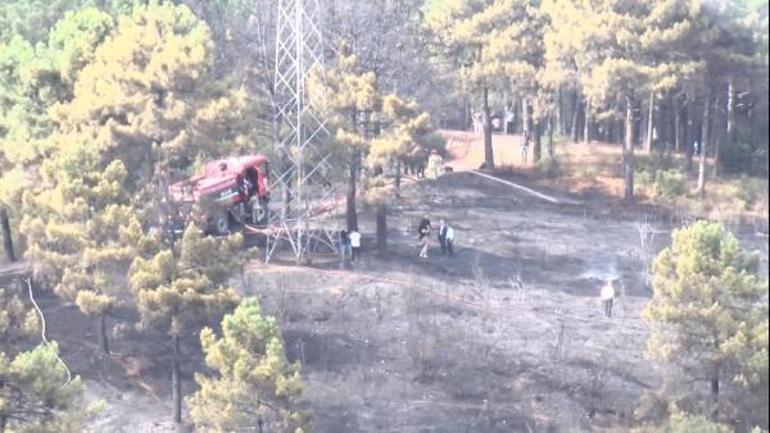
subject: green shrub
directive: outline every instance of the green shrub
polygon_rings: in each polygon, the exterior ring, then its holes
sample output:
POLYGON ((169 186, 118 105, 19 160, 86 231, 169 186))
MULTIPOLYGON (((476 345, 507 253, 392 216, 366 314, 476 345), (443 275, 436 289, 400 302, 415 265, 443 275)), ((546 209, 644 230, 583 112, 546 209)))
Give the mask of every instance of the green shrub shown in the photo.
POLYGON ((670 152, 655 152, 651 155, 641 155, 636 158, 635 164, 638 171, 646 171, 651 173, 652 179, 656 177, 658 171, 663 171, 675 169, 675 161, 670 152))
POLYGON ((765 188, 761 179, 754 178, 742 175, 734 187, 735 197, 738 202, 743 204, 743 209, 746 210, 752 207, 752 206, 760 197, 764 188, 765 188))
POLYGON ((635 183, 640 186, 645 187, 652 187, 655 182, 655 177, 653 173, 647 170, 637 170, 635 173, 635 183))
POLYGON ((576 168, 575 173, 576 176, 582 178, 595 178, 598 173, 598 168, 592 165, 581 165, 576 168))
POLYGON ((720 166, 725 172, 732 173, 764 173, 767 169, 767 162, 768 156, 766 146, 756 146, 742 141, 731 143, 726 143, 722 146, 720 156, 720 166))
POLYGON ((668 198, 674 198, 683 195, 686 191, 687 181, 687 177, 681 170, 675 169, 668 170, 658 170, 655 176, 654 189, 656 196, 660 196, 668 198))
POLYGON ((555 178, 560 176, 562 172, 560 165, 556 157, 544 156, 537 164, 537 171, 542 174, 549 178, 555 178))

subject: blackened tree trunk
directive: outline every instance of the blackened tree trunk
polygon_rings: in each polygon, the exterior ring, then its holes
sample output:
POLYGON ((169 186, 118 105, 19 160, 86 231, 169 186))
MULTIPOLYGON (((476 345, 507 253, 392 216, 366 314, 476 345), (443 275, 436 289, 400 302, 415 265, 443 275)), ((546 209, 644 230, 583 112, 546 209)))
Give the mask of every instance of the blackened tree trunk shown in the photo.
POLYGON ((711 419, 716 422, 719 417, 720 387, 720 369, 719 365, 716 365, 713 370, 710 380, 710 388, 712 403, 711 419))
POLYGON ((587 97, 584 106, 584 124, 583 139, 584 143, 589 144, 591 137, 591 129, 590 106, 590 102, 587 97))
POLYGON ((484 133, 484 143, 485 163, 486 169, 494 169, 494 160, 492 140, 492 134, 491 117, 488 94, 488 88, 485 83, 483 86, 483 97, 484 123, 483 127, 484 133))
POLYGON ((397 197, 400 196, 401 177, 402 175, 402 159, 397 157, 396 162, 396 166, 395 173, 396 171, 395 184, 395 193, 397 197))
POLYGON ((706 159, 709 141, 709 126, 710 116, 711 96, 707 95, 704 106, 702 126, 701 141, 699 148, 700 153, 699 168, 697 191, 702 198, 705 194, 706 172, 706 159))
POLYGON ((357 214, 356 205, 357 183, 358 170, 357 168, 360 158, 360 152, 356 150, 352 152, 351 158, 349 162, 349 169, 348 184, 346 198, 346 219, 348 232, 357 228, 357 214))
POLYGON ((554 133, 555 125, 559 123, 557 118, 556 122, 553 114, 549 117, 548 124, 548 154, 550 159, 553 160, 555 156, 554 149, 554 133))
POLYGON ((721 150, 725 134, 722 133, 727 131, 722 126, 723 119, 729 115, 726 112, 723 118, 721 107, 723 97, 720 91, 715 97, 712 118, 712 124, 710 128, 710 142, 714 147, 711 176, 716 179, 719 175, 720 170, 721 150))
POLYGON ((654 93, 650 92, 648 104, 647 128, 646 133, 646 151, 648 154, 652 153, 653 147, 653 140, 654 136, 653 131, 654 127, 654 114, 655 106, 654 93))
POLYGON ((8 215, 7 210, 4 206, 0 206, 0 225, 2 229, 2 232, 4 248, 7 261, 11 262, 15 262, 16 260, 11 232, 10 227, 10 223, 8 215))
POLYGON ((692 114, 687 104, 683 112, 684 117, 683 127, 684 125, 683 135, 685 138, 684 144, 686 147, 685 151, 686 155, 686 161, 685 168, 688 173, 692 171, 692 161, 694 153, 694 143, 697 139, 697 134, 694 133, 692 114))
POLYGON ((521 103, 521 117, 522 133, 525 135, 531 131, 531 124, 530 120, 529 111, 528 101, 526 97, 523 97, 521 103))
POLYGON ((534 138, 533 147, 533 160, 535 164, 539 163, 541 159, 542 153, 542 142, 541 138, 542 134, 541 122, 538 118, 534 123, 533 128, 533 140, 534 138))
POLYGON ((728 145, 732 143, 734 139, 735 115, 734 107, 735 105, 735 89, 734 78, 730 77, 728 83, 727 112, 727 122, 726 131, 727 135, 726 138, 728 145))
POLYGON ((579 106, 579 98, 576 90, 573 95, 572 108, 573 106, 571 125, 570 132, 571 142, 577 142, 578 134, 579 106))
POLYGON ((177 424, 182 424, 182 398, 180 372, 180 360, 181 356, 180 351, 180 337, 177 335, 172 335, 172 342, 173 353, 172 362, 172 391, 173 413, 173 422, 177 424))
POLYGON ((107 313, 103 311, 103 313, 99 315, 99 327, 100 343, 104 354, 110 356, 110 351, 107 331, 106 318, 107 313))
POLYGON ((376 209, 376 243, 377 253, 382 256, 387 255, 387 206, 383 203, 379 203, 376 209))
POLYGON ((555 120, 551 120, 549 135, 551 135, 551 131, 558 126, 560 134, 564 131, 563 124, 563 111, 562 90, 560 86, 557 90, 557 95, 555 116, 555 120))
POLYGON ((626 96, 625 123, 625 141, 623 149, 623 167, 625 188, 624 189, 624 197, 627 204, 633 204, 634 183, 634 131, 633 100, 630 96, 626 96))
POLYGON ((674 113, 674 144, 676 152, 681 152, 682 148, 682 133, 681 129, 682 125, 682 110, 679 103, 679 98, 675 97, 672 101, 674 113))

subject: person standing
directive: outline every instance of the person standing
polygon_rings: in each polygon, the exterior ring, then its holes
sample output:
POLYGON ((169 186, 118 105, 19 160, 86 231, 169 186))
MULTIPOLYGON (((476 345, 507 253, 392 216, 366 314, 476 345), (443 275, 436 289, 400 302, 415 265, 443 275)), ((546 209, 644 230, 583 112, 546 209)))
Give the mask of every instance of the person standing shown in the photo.
POLYGON ((449 257, 453 257, 454 253, 453 251, 454 239, 454 231, 452 227, 447 224, 446 227, 445 241, 447 253, 448 253, 449 257))
POLYGON ((438 231, 438 239, 440 246, 442 255, 446 255, 447 253, 446 234, 447 236, 447 226, 444 220, 440 219, 438 231))
POLYGON ((431 227, 430 221, 427 215, 420 221, 418 228, 419 236, 419 244, 422 246, 418 257, 424 258, 428 258, 427 254, 429 246, 431 227))
POLYGON ((521 149, 521 157, 523 165, 527 165, 528 153, 528 149, 531 136, 529 131, 525 129, 524 134, 524 138, 521 149))
POLYGON ((616 294, 615 289, 614 281, 608 280, 605 284, 601 289, 600 296, 602 302, 604 306, 605 317, 610 318, 612 313, 613 302, 616 294))
POLYGON ((443 164, 443 160, 439 154, 433 148, 428 159, 427 170, 427 178, 435 180, 440 176, 443 164))
POLYGON ((358 257, 360 257, 361 238, 361 234, 358 232, 357 228, 354 228, 349 235, 351 250, 351 262, 355 262, 358 257))

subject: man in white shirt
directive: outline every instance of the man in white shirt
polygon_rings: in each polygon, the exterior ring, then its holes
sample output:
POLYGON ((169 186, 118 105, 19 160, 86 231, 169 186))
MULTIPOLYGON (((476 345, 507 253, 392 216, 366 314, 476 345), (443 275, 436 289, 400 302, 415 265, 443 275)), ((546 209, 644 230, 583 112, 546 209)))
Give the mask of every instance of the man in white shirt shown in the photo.
POLYGON ((349 234, 350 243, 352 252, 351 259, 352 262, 355 262, 357 257, 359 257, 360 253, 361 239, 361 235, 355 227, 349 234))
POLYGON ((616 296, 616 288, 617 280, 608 280, 605 285, 601 288, 600 297, 604 305, 605 315, 606 317, 610 318, 611 316, 613 301, 616 296))

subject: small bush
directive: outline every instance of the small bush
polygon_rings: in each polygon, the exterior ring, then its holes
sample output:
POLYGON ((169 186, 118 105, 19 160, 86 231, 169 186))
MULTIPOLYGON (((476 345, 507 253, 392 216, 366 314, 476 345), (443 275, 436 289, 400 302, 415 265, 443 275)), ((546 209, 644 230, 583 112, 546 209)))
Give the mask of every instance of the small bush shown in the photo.
POLYGON ((671 170, 675 168, 675 161, 671 153, 667 152, 656 152, 651 155, 642 155, 637 157, 635 163, 638 171, 646 171, 651 173, 652 178, 655 178, 658 172, 671 170))
POLYGON ((645 170, 637 170, 635 174, 635 181, 637 185, 648 188, 653 186, 655 182, 655 177, 653 173, 649 171, 645 170))
POLYGON ((732 173, 745 172, 751 168, 755 159, 759 159, 766 158, 759 149, 755 149, 751 144, 744 142, 736 142, 732 143, 726 143, 721 147, 720 162, 720 166, 725 172, 732 173))
POLYGON ((687 184, 687 176, 678 169, 671 169, 669 170, 658 170, 655 176, 654 191, 657 196, 661 196, 667 198, 674 198, 682 195, 685 193, 687 184))
POLYGON ((544 156, 537 164, 537 170, 544 175, 549 178, 555 178, 561 176, 561 168, 557 158, 548 156, 544 156))
POLYGON ((749 210, 760 197, 764 188, 760 179, 750 177, 742 175, 734 187, 735 197, 739 203, 742 203, 744 210, 749 210))
POLYGON ((595 178, 598 173, 597 167, 590 165, 581 165, 576 168, 575 173, 576 176, 582 178, 595 178))

